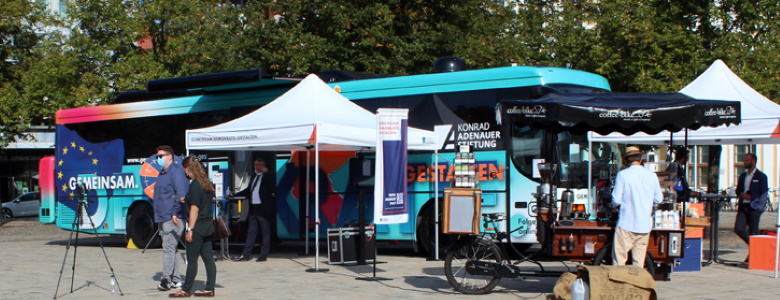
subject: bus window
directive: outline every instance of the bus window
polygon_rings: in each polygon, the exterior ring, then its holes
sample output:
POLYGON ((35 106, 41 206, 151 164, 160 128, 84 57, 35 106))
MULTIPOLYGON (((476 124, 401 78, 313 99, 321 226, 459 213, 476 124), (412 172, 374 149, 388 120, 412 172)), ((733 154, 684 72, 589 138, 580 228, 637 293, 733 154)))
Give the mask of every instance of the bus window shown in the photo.
POLYGON ((559 164, 559 186, 567 188, 586 188, 588 183, 587 176, 588 172, 587 165, 589 159, 588 154, 588 146, 587 135, 573 135, 568 132, 562 132, 557 135, 557 144, 556 148, 559 164))
POLYGON ((517 170, 527 178, 539 182, 540 178, 533 178, 533 160, 543 158, 543 131, 539 129, 533 128, 526 126, 520 126, 512 125, 512 151, 511 160, 517 170))

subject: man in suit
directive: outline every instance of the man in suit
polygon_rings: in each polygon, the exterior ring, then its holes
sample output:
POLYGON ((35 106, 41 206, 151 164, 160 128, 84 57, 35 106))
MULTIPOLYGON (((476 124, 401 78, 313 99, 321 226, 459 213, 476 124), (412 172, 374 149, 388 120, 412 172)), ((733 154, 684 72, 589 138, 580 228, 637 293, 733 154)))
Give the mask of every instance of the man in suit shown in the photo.
MULTIPOLYGON (((768 190, 768 183, 767 176, 756 168, 757 156, 751 152, 744 155, 743 164, 745 168, 745 172, 740 175, 737 183, 736 194, 739 201, 737 214, 735 224, 735 233, 744 241, 749 244, 749 236, 759 234, 759 224, 761 215, 766 205, 768 190)), ((744 262, 749 262, 747 257, 744 262)))
POLYGON ((264 158, 256 158, 254 161, 254 167, 255 173, 252 177, 250 184, 247 188, 236 194, 238 196, 244 196, 249 202, 249 214, 247 218, 248 226, 245 245, 242 255, 235 260, 240 261, 250 261, 252 253, 257 236, 258 230, 262 230, 261 236, 262 240, 261 251, 260 255, 255 261, 260 262, 267 261, 267 256, 270 250, 271 236, 271 227, 266 215, 273 213, 273 208, 276 200, 275 195, 275 189, 276 185, 273 177, 268 172, 264 158))

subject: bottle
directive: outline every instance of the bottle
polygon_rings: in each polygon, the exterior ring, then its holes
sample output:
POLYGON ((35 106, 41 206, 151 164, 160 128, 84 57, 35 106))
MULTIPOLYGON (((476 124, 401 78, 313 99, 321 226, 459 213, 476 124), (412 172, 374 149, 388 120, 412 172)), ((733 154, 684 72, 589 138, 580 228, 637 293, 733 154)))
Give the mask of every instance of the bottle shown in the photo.
POLYGON ((654 228, 659 229, 661 228, 662 224, 661 211, 657 210, 654 213, 654 228))
POLYGON ((574 300, 588 300, 589 298, 589 289, 588 284, 584 282, 582 278, 578 278, 572 283, 571 294, 571 299, 574 300))
POLYGON ((680 211, 674 211, 673 222, 673 229, 680 229, 681 225, 680 215, 680 211))
POLYGON ((668 210, 664 210, 662 213, 663 217, 662 226, 663 229, 669 229, 670 227, 670 215, 668 210))
POLYGON ((573 234, 570 234, 570 236, 568 240, 568 251, 571 252, 573 251, 574 247, 574 239, 573 234))
POLYGON ((665 229, 666 228, 667 218, 666 212, 665 210, 661 210, 660 213, 661 217, 661 223, 660 227, 661 229, 665 229))
POLYGON ((112 295, 116 295, 116 281, 113 275, 110 276, 110 281, 111 293, 112 295))
POLYGON ((560 249, 561 253, 565 252, 567 247, 567 242, 565 237, 562 237, 560 240, 560 249))

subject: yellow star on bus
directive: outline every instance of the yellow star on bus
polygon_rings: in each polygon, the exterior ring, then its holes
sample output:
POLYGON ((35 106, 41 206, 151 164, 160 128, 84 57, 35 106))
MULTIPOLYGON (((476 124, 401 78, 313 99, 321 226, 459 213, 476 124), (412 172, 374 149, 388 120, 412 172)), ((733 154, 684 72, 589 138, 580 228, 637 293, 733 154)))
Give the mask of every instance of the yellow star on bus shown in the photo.
POLYGON ((63 160, 62 159, 58 161, 58 166, 62 166, 63 164, 63 160))
POLYGON ((62 179, 63 178, 63 174, 60 170, 57 175, 58 179, 62 179))
POLYGON ((68 148, 63 148, 62 151, 63 149, 63 154, 66 155, 68 151, 68 148))
POLYGON ((63 192, 67 191, 67 185, 65 184, 62 185, 62 190, 63 192))
POLYGON ((92 159, 92 163, 93 165, 97 165, 98 163, 98 159, 92 159))
POLYGON ((82 153, 83 152, 85 151, 85 148, 82 146, 80 146, 79 149, 82 153))
POLYGON ((76 143, 75 142, 71 142, 71 147, 74 148, 76 147, 76 143))
POLYGON ((71 193, 69 195, 71 199, 75 197, 75 195, 71 190, 71 193))
POLYGON ((93 153, 91 150, 89 153, 88 151, 88 156, 94 155, 93 154, 93 153))

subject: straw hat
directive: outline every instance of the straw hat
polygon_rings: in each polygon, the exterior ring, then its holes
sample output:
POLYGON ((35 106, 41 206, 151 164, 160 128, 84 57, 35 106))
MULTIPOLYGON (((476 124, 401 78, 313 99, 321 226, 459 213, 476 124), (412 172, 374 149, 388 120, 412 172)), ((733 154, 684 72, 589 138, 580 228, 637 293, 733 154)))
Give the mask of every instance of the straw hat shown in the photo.
POLYGON ((630 146, 626 148, 626 151, 623 156, 624 159, 630 156, 637 155, 641 155, 642 153, 640 149, 638 147, 634 146, 630 146))

